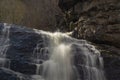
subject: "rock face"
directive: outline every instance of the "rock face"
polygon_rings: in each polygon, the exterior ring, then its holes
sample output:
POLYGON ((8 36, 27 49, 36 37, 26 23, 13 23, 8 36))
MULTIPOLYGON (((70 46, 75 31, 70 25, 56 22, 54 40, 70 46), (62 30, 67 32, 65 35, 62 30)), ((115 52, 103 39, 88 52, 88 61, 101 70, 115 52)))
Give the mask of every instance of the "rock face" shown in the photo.
POLYGON ((68 10, 73 7, 76 3, 80 1, 81 0, 59 0, 59 6, 63 11, 68 10))
MULTIPOLYGON (((78 3, 72 4, 75 0, 65 0, 63 4, 61 2, 61 5, 64 5, 61 9, 65 10, 70 16, 71 17, 65 17, 67 21, 66 23, 68 24, 67 28, 71 28, 69 29, 72 30, 75 28, 77 29, 75 34, 74 37, 82 39, 85 39, 94 43, 101 52, 103 57, 104 57, 104 62, 106 73, 107 79, 110 80, 119 80, 120 78, 120 64, 118 63, 120 60, 120 1, 118 0, 80 0, 76 2, 78 3), (72 19, 74 16, 76 19, 77 20, 72 19), (69 7, 67 7, 67 9, 64 7, 68 6, 69 5, 69 7), (72 15, 71 13, 69 14, 70 11, 72 11, 72 15)), ((64 14, 66 14, 65 12, 64 14)))
MULTIPOLYGON (((74 8, 74 13, 79 16, 78 19, 79 17, 78 21, 75 22, 76 25, 73 27, 77 27, 79 31, 78 35, 80 39, 81 38, 82 38, 92 41, 99 43, 105 43, 111 45, 113 45, 120 48, 120 22, 119 24, 120 20, 120 2, 117 0, 111 0, 109 1, 105 0, 107 1, 102 0, 98 1, 99 0, 93 0, 89 1, 81 1, 76 4, 76 5, 68 7, 70 8, 74 8)), ((70 5, 69 0, 67 4, 66 2, 66 5, 70 5)))
MULTIPOLYGON (((50 66, 46 66, 43 64, 47 64, 48 61, 50 57, 50 50, 48 50, 54 48, 52 45, 52 48, 49 46, 50 42, 48 35, 45 35, 46 32, 43 34, 39 34, 35 32, 36 30, 29 29, 21 26, 4 24, 1 23, 0 26, 0 52, 1 50, 0 57, 0 79, 3 80, 40 80, 42 79, 41 76, 44 77, 42 74, 44 67, 50 67, 50 66), (3 50, 1 49, 6 48, 3 50), (7 36, 9 37, 4 37, 7 36), (7 40, 8 42, 5 41, 7 40), (43 44, 45 43, 46 45, 43 44)), ((101 62, 101 57, 98 51, 95 50, 93 46, 88 44, 85 40, 78 40, 69 38, 64 36, 66 38, 61 39, 62 38, 57 38, 60 39, 63 45, 65 43, 67 44, 71 44, 71 52, 67 52, 72 54, 65 54, 63 55, 61 51, 62 56, 67 55, 65 58, 60 58, 65 60, 62 61, 64 62, 68 56, 72 56, 71 63, 73 63, 72 66, 74 74, 75 72, 74 77, 72 74, 72 79, 70 80, 76 80, 80 79, 84 80, 96 77, 96 80, 100 77, 102 76, 101 80, 104 79, 102 75, 104 75, 101 73, 104 67, 100 67, 103 65, 99 62, 101 62), (100 75, 94 75, 95 73, 100 75), (88 71, 92 70, 91 71, 91 72, 88 71), (94 63, 96 64, 91 64, 94 63), (100 71, 101 71, 101 72, 97 72, 100 71), (91 78, 90 76, 91 74, 91 78)), ((54 65, 50 60, 50 62, 49 65, 54 65)), ((55 59, 57 58, 54 55, 55 59)), ((62 67, 64 66, 59 65, 62 67)), ((61 60, 60 63, 62 62, 61 60)), ((107 67, 107 62, 106 65, 107 67)), ((69 67, 68 64, 67 66, 69 67)), ((50 43, 52 44, 52 42, 50 43)), ((55 44, 54 42, 53 44, 55 44)), ((53 74, 52 76, 54 76, 53 74)), ((69 77, 71 77, 70 75, 69 77)), ((56 37, 55 38, 56 40, 56 37)), ((62 48, 63 50, 63 47, 62 48)), ((54 73, 54 70, 53 71, 54 73)), ((46 76, 45 77, 46 79, 46 76)))
POLYGON ((93 44, 96 45, 97 48, 101 53, 104 60, 104 66, 106 74, 107 80, 115 80, 113 79, 118 80, 120 79, 120 78, 119 74, 120 76, 120 63, 119 65, 120 58, 120 49, 113 46, 108 45, 104 44, 93 44))
MULTIPOLYGON (((9 32, 10 30, 10 33, 6 35, 9 35, 9 46, 5 56, 7 60, 8 60, 10 65, 9 64, 9 68, 15 71, 27 74, 32 74, 36 72, 35 70, 36 66, 36 65, 31 63, 30 59, 33 52, 34 48, 36 45, 38 40, 41 39, 39 35, 35 34, 35 32, 33 30, 24 28, 25 27, 19 28, 21 27, 14 27, 17 25, 9 25, 11 26, 9 32)), ((4 27, 4 25, 2 24, 0 24, 1 30, 0 28, 0 32, 2 32, 2 30, 4 27)), ((2 34, 0 35, 0 36, 4 35, 2 34)), ((3 58, 2 56, 1 59, 3 58)), ((0 39, 1 40, 3 38, 0 39)))
POLYGON ((7 26, 11 26, 8 31, 9 33, 4 35, 9 36, 9 45, 7 51, 2 54, 2 50, 1 49, 5 47, 1 44, 5 42, 1 41, 3 39, 2 35, 3 36, 2 32, 4 28, 4 24, 0 23, 0 40, 2 43, 0 43, 0 51, 1 51, 0 55, 6 54, 5 55, 5 57, 0 56, 0 65, 1 63, 0 72, 0 79, 3 80, 28 80, 33 79, 28 75, 35 74, 36 74, 36 64, 35 64, 31 61, 31 57, 33 54, 34 47, 35 47, 37 43, 41 38, 41 36, 37 35, 33 30, 25 28, 26 27, 17 26, 16 28, 16 25, 9 25, 7 26), (5 64, 1 62, 4 61, 5 63, 5 64))
POLYGON ((79 23, 78 27, 80 28, 80 35, 81 33, 80 37, 82 37, 86 39, 94 41, 99 42, 99 41, 110 45, 113 45, 120 48, 120 41, 119 43, 120 39, 120 22, 119 24, 120 20, 120 16, 119 14, 120 6, 120 2, 118 2, 114 0, 115 1, 106 1, 104 2, 100 1, 88 3, 85 3, 89 5, 87 6, 83 4, 83 10, 82 14, 85 14, 79 18, 78 25, 79 23), (90 9, 87 9, 88 8, 90 9))

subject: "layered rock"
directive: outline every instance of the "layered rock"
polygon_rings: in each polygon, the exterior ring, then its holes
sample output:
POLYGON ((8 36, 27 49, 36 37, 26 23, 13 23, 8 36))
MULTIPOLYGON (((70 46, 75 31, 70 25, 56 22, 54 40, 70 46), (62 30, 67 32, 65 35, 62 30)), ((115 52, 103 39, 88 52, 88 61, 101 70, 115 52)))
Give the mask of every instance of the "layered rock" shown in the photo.
MULTIPOLYGON (((120 27, 119 21, 120 23, 120 17, 119 13, 120 7, 120 2, 116 0, 112 1, 114 0, 108 1, 98 1, 93 0, 91 1, 82 1, 77 3, 76 5, 70 7, 74 8, 74 12, 72 12, 79 16, 79 20, 74 23, 77 24, 73 27, 77 27, 79 31, 78 36, 80 37, 78 38, 83 38, 88 40, 100 43, 105 43, 111 45, 115 45, 113 46, 120 47, 120 41, 119 43, 120 39, 120 29, 119 25, 120 27)), ((68 3, 70 2, 66 3, 68 5, 71 3, 68 3)), ((73 16, 75 15, 70 15, 73 16)))
MULTIPOLYGON (((104 62, 106 73, 107 79, 110 80, 119 80, 120 78, 120 67, 119 69, 120 64, 118 63, 120 60, 120 1, 118 0, 89 0, 79 1, 76 3, 72 5, 71 4, 70 2, 73 1, 74 3, 74 0, 66 0, 67 3, 61 9, 65 10, 65 7, 68 5, 70 5, 68 9, 66 10, 70 17, 65 17, 67 21, 66 23, 68 24, 67 27, 67 32, 68 30, 72 30, 75 28, 74 32, 76 33, 73 36, 80 39, 85 39, 89 41, 93 42, 93 44, 97 46, 97 47, 101 52, 104 59, 105 64, 104 62), (74 16, 74 20, 73 18, 74 16)), ((65 12, 64 14, 66 14, 65 12)))

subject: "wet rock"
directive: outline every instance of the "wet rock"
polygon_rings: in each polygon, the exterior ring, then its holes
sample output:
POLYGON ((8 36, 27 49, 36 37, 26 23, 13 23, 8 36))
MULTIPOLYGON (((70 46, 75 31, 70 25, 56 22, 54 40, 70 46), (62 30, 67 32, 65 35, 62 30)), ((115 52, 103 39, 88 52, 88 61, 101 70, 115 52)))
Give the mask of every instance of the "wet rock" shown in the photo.
POLYGON ((120 49, 113 46, 102 44, 97 45, 99 44, 93 44, 97 46, 95 47, 100 51, 104 61, 104 67, 106 78, 109 80, 115 80, 113 79, 118 80, 120 79, 120 78, 119 74, 120 76, 120 63, 119 65, 120 57, 120 49))
POLYGON ((26 74, 30 74, 28 75, 32 74, 36 74, 36 65, 34 64, 23 61, 11 60, 10 67, 10 69, 15 71, 18 72, 26 74))
POLYGON ((8 69, 2 68, 0 68, 0 79, 3 80, 29 80, 31 78, 27 76, 24 76, 24 75, 13 71, 8 69))
MULTIPOLYGON (((71 21, 69 24, 72 22, 74 22, 74 28, 78 27, 78 32, 77 37, 74 38, 85 39, 94 43, 96 43, 92 45, 99 45, 98 50, 102 53, 103 59, 104 57, 105 73, 106 75, 108 80, 119 80, 120 78, 120 68, 119 70, 120 64, 117 62, 119 62, 120 56, 120 1, 118 0, 83 0, 85 1, 78 0, 80 1, 72 5, 68 2, 73 0, 65 0, 66 2, 68 1, 67 5, 69 5, 69 9, 68 9, 65 11, 69 11, 68 12, 72 10, 79 18, 77 21, 71 21)), ((62 7, 61 9, 65 10, 66 9, 67 8, 62 7)), ((79 57, 78 56, 75 58, 79 60, 79 57)), ((73 17, 75 17, 75 15, 70 15, 73 17)))
MULTIPOLYGON (((4 59, 9 61, 9 67, 6 67, 16 72, 19 72, 25 74, 36 74, 36 70, 37 66, 36 65, 33 61, 33 53, 34 49, 38 43, 39 42, 41 41, 42 44, 42 40, 41 35, 40 35, 36 33, 35 32, 34 30, 30 29, 20 26, 16 25, 12 25, 8 24, 10 26, 11 26, 9 30, 9 34, 6 35, 9 35, 9 45, 8 49, 6 53, 6 58, 4 59)), ((1 32, 3 28, 7 26, 3 26, 5 25, 1 23, 0 25, 1 27, 0 26, 0 30, 1 32)), ((2 36, 1 34, 0 36, 2 36)), ((5 65, 7 65, 6 63, 5 65)), ((13 80, 12 78, 11 80, 13 80)))
POLYGON ((106 74, 107 79, 110 80, 115 80, 113 79, 118 80, 120 79, 120 78, 119 74, 120 76, 120 66, 119 61, 120 63, 120 58, 118 57, 110 57, 106 56, 105 58, 104 56, 104 63, 106 74))
MULTIPOLYGON (((15 25, 11 25, 9 36, 10 42, 9 42, 10 44, 6 54, 6 59, 9 60, 10 64, 10 67, 5 67, 8 69, 0 69, 0 78, 4 80, 20 80, 20 75, 15 74, 18 73, 20 73, 22 78, 22 80, 30 80, 32 79, 31 75, 35 75, 37 69, 40 70, 39 73, 40 75, 42 72, 43 66, 38 67, 40 65, 46 60, 47 60, 49 56, 49 52, 47 51, 47 47, 42 44, 43 42, 42 34, 36 34, 34 30, 19 26, 15 25), (34 51, 39 53, 40 49, 37 49, 36 46, 38 46, 38 48, 43 48, 39 57, 40 57, 40 60, 36 60, 36 56, 33 55, 34 51), (36 65, 39 64, 38 66, 36 65), (38 44, 39 42, 39 46, 38 44), (7 76, 9 77, 6 77, 7 76)), ((117 79, 115 80, 119 80, 119 65, 119 59, 120 53, 119 48, 117 48, 114 46, 112 47, 108 45, 101 44, 98 48, 101 52, 104 59, 105 72, 106 72, 107 79, 112 80, 117 79), (113 70, 114 76, 112 73, 113 70), (112 67, 110 66, 113 65, 112 67)), ((82 45, 73 44, 72 45, 73 50, 71 51, 74 53, 73 58, 74 66, 77 67, 78 73, 80 74, 80 78, 83 79, 88 79, 82 76, 84 76, 87 75, 82 72, 84 72, 83 69, 85 66, 85 59, 86 57, 83 53, 81 48, 79 47, 84 46, 91 53, 93 53, 92 50, 90 50, 87 48, 91 46, 83 45, 87 42, 84 40, 82 41, 83 40, 77 42, 82 45)), ((116 29, 110 28, 107 33, 111 33, 112 30, 117 32, 116 29)), ((0 24, 1 28, 0 29, 1 32, 4 26, 3 24, 0 24)), ((85 29, 89 27, 84 26, 85 29)), ((95 29, 97 28, 95 27, 94 27, 95 29)), ((1 33, 0 35, 1 37, 1 33)), ((95 55, 94 53, 93 55, 95 55)), ((68 41, 69 43, 69 40, 68 41)))

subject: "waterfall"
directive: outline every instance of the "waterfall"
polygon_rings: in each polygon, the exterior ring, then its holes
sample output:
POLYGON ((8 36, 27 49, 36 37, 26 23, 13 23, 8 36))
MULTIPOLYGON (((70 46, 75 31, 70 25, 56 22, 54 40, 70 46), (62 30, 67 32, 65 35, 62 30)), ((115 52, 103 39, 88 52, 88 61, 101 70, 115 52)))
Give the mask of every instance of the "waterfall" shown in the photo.
POLYGON ((3 23, 1 28, 0 26, 0 69, 6 72, 7 71, 12 74, 13 73, 15 74, 18 79, 19 80, 106 80, 104 72, 103 57, 102 59, 100 52, 94 47, 96 46, 91 45, 88 41, 80 39, 76 39, 69 36, 68 33, 54 32, 54 33, 42 31, 43 30, 33 30, 35 31, 29 30, 26 32, 25 28, 18 28, 11 27, 11 25, 4 24, 3 26, 3 23), (9 51, 8 48, 13 48, 14 52, 16 51, 16 54, 11 55, 8 51, 9 51), (12 33, 11 34, 14 34, 14 32, 20 34, 14 36, 12 35, 10 37, 10 32, 12 31, 12 33), (29 76, 29 70, 33 70, 31 71, 29 76), (30 42, 25 42, 28 40, 30 40, 30 42), (19 33, 19 29, 23 31, 21 31, 19 33), (29 49, 29 48, 32 49, 30 52, 29 49), (25 49, 24 51, 24 48, 27 48, 27 50, 25 49), (32 39, 35 38, 35 41, 32 39), (15 41, 10 41, 10 40, 14 40, 15 41), (35 37, 32 36, 36 35, 35 36, 35 37), (25 38, 25 39, 22 38, 26 37, 25 38), (23 45, 24 43, 25 45, 25 46, 23 45), (32 53, 31 51, 32 51, 34 52, 32 53), (9 57, 10 54, 11 57, 9 57), (20 42, 18 41, 21 40, 20 42), (27 51, 29 52, 25 52, 26 51, 27 51), (21 65, 20 67, 18 66, 21 65), (21 70, 24 69, 23 71, 21 70), (23 72, 26 71, 25 73, 23 72), (20 50, 20 54, 19 52, 20 50))
POLYGON ((44 63, 43 64, 43 75, 45 79, 46 80, 73 80, 74 76, 74 70, 73 72, 71 57, 72 55, 70 49, 71 51, 71 45, 62 43, 62 38, 64 38, 69 37, 65 35, 57 32, 55 33, 50 35, 50 42, 49 40, 50 44, 49 43, 50 51, 50 55, 51 53, 49 60, 44 63))
POLYGON ((9 45, 9 35, 10 25, 8 25, 5 23, 4 22, 4 26, 1 32, 1 36, 2 35, 0 39, 0 67, 5 67, 9 68, 10 66, 10 60, 8 59, 6 59, 6 53, 8 49, 9 45))
POLYGON ((79 58, 82 58, 82 64, 80 61, 80 64, 77 64, 82 67, 83 71, 83 80, 106 80, 104 73, 104 72, 103 68, 104 70, 103 59, 101 56, 99 51, 95 49, 95 47, 89 44, 86 43, 82 45, 76 44, 80 47, 77 49, 81 50, 76 52, 81 54, 80 55, 81 57, 79 58))
POLYGON ((35 30, 35 32, 41 35, 42 35, 42 37, 43 41, 40 41, 37 45, 34 51, 33 55, 35 59, 34 63, 35 62, 37 66, 36 73, 37 75, 41 75, 42 76, 38 79, 36 80, 106 80, 104 75, 103 64, 103 60, 101 56, 99 51, 95 49, 95 47, 87 43, 87 41, 83 40, 79 40, 72 38, 64 33, 57 32, 53 33, 41 31, 35 30), (42 68, 41 74, 39 74, 40 68, 41 66, 42 68), (78 70, 79 67, 82 71, 82 73, 79 71, 78 70), (76 55, 78 56, 75 56, 76 55))

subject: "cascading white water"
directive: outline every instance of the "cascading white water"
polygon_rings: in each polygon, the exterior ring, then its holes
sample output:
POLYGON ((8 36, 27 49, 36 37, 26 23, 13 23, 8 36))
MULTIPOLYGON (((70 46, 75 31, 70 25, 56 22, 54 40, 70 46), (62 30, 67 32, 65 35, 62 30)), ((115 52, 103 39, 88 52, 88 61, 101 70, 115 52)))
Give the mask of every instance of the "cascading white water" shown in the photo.
POLYGON ((62 40, 62 38, 68 37, 67 35, 59 33, 60 32, 57 32, 50 35, 50 42, 49 40, 50 44, 49 46, 50 48, 50 55, 51 53, 49 60, 44 63, 43 64, 43 75, 45 79, 46 80, 73 80, 74 76, 74 72, 72 66, 71 55, 72 57, 71 50, 71 45, 63 43, 61 40, 62 40))
POLYGON ((70 47, 68 44, 67 46, 63 44, 58 45, 60 46, 56 46, 56 48, 54 48, 53 53, 51 55, 50 59, 43 64, 44 71, 43 69, 44 72, 43 73, 45 80, 74 80, 71 78, 75 77, 73 75, 73 71, 72 66, 70 54, 70 47))
MULTIPOLYGON (((43 68, 42 75, 41 73, 42 79, 41 77, 38 79, 37 80, 106 80, 104 75, 103 66, 103 61, 101 56, 100 55, 99 51, 95 49, 95 47, 89 44, 84 40, 79 40, 72 38, 67 35, 63 33, 58 32, 54 33, 46 32, 42 31, 38 31, 34 30, 38 33, 43 36, 43 43, 45 47, 46 48, 39 48, 38 45, 40 46, 41 44, 40 42, 35 49, 40 52, 35 53, 34 51, 34 56, 36 56, 37 60, 36 59, 37 66, 37 70, 41 70, 39 68, 41 65, 43 68), (78 65, 82 66, 83 72, 82 76, 84 77, 81 79, 79 75, 81 75, 77 70, 77 69, 74 64, 73 59, 74 54, 75 56, 75 52, 76 52, 76 54, 84 55, 84 58, 82 60, 82 64, 77 64, 78 65), (38 65, 41 60, 41 54, 46 55, 47 55, 47 52, 49 52, 49 56, 48 60, 42 61, 44 62, 40 65, 38 65), (75 50, 75 51, 72 51, 73 49, 72 45, 76 45, 78 47, 74 47, 75 49, 78 48, 80 51, 75 50), (41 50, 44 50, 44 52, 41 52, 41 50)), ((39 71, 36 71, 37 75, 39 74, 39 71)), ((77 62, 79 63, 79 61, 77 62)), ((82 59, 82 56, 81 57, 82 59)))
POLYGON ((81 45, 77 44, 79 46, 80 46, 81 51, 80 51, 82 56, 83 55, 84 55, 83 62, 83 64, 79 64, 81 67, 82 65, 83 73, 84 71, 83 76, 84 78, 82 79, 87 80, 106 80, 104 73, 103 67, 104 69, 103 63, 103 59, 100 55, 100 52, 99 51, 95 49, 95 47, 89 44, 86 43, 81 45))
POLYGON ((7 66, 9 69, 10 65, 10 62, 7 58, 6 60, 6 53, 10 44, 9 43, 9 35, 10 25, 7 25, 5 22, 4 24, 4 28, 3 28, 1 33, 2 35, 0 39, 0 65, 1 67, 5 67, 5 63, 7 64, 6 68, 7 66))

